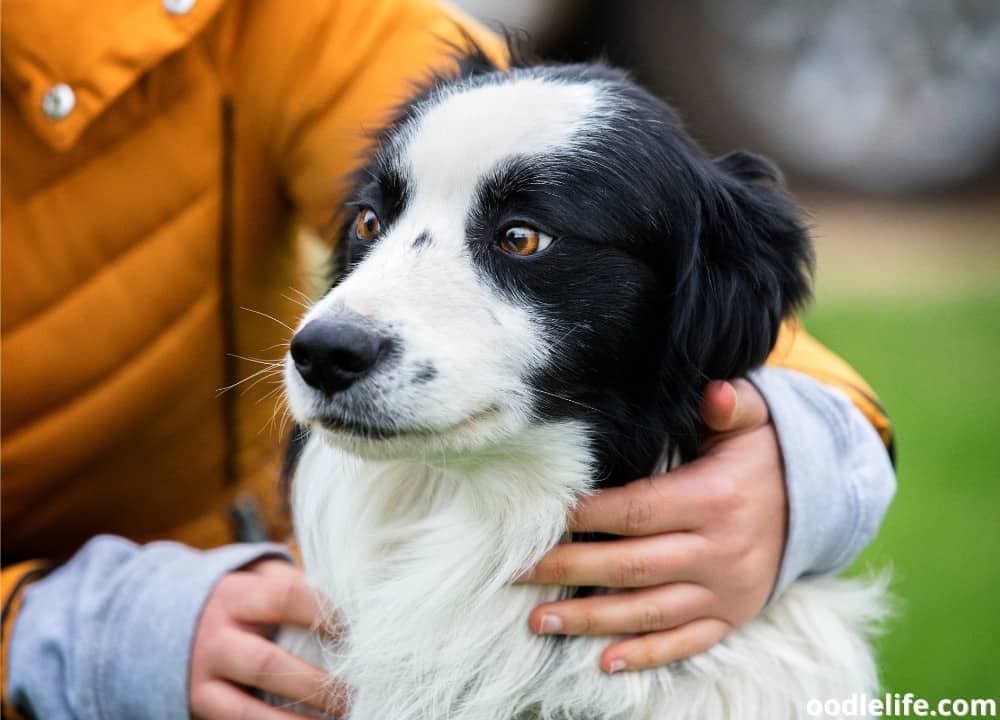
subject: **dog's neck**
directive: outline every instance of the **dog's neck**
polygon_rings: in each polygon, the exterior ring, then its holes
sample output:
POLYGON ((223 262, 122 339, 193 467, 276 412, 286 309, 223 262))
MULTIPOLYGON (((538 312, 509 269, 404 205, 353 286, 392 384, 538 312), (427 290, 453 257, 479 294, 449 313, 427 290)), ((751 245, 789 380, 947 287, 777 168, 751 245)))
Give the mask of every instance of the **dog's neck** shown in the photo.
POLYGON ((530 633, 526 617, 537 603, 560 596, 561 588, 510 585, 564 536, 567 513, 575 501, 592 487, 593 461, 585 426, 570 422, 532 428, 483 452, 427 463, 360 460, 315 438, 308 443, 296 473, 294 497, 297 534, 310 582, 329 598, 344 629, 343 641, 331 650, 330 669, 355 687, 355 717, 423 718, 428 717, 479 717, 492 701, 510 708, 511 694, 526 686, 555 645, 530 633))

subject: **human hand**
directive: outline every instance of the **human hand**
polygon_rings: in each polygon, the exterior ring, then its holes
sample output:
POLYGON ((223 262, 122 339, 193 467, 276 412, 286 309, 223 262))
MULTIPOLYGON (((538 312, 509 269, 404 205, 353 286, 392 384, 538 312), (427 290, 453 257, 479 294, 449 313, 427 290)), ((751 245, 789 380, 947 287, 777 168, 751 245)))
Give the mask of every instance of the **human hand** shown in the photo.
POLYGON ((201 616, 192 648, 189 694, 192 715, 205 720, 294 720, 307 716, 270 706, 246 693, 245 687, 257 688, 322 711, 330 709, 331 687, 326 673, 277 646, 267 637, 276 625, 287 624, 312 629, 320 613, 315 597, 305 582, 302 571, 280 560, 263 560, 222 578, 210 594, 201 616))
POLYGON ((606 672, 643 669, 663 665, 709 649, 730 631, 755 616, 767 602, 779 572, 786 537, 787 503, 782 457, 764 398, 748 380, 708 383, 700 412, 709 430, 699 458, 667 474, 641 479, 619 488, 607 489, 581 500, 571 516, 569 530, 599 532, 625 536, 611 541, 561 544, 549 552, 522 582, 632 589, 627 592, 547 603, 533 610, 528 623, 539 634, 596 635, 635 634, 606 648, 599 663, 606 672))

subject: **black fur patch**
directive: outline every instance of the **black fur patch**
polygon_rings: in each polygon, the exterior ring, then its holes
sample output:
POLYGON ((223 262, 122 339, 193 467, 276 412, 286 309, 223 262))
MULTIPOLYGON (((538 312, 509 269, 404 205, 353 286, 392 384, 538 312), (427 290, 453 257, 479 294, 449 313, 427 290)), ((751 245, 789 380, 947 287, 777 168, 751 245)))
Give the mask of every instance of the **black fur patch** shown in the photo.
POLYGON ((419 250, 431 244, 432 239, 428 231, 421 232, 413 242, 412 248, 419 250))
POLYGON ((422 384, 430 382, 436 378, 438 374, 437 368, 430 362, 424 362, 419 365, 414 375, 413 380, 415 383, 422 384))

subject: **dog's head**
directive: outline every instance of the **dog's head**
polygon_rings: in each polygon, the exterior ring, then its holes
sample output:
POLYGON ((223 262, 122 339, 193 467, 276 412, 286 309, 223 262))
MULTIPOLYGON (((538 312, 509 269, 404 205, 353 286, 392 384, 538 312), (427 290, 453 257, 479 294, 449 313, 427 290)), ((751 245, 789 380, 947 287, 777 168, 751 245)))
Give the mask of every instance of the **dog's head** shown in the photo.
POLYGON ((668 436, 690 447, 698 436, 697 405, 706 380, 739 376, 765 360, 783 317, 807 296, 811 247, 793 206, 781 196, 777 171, 763 159, 741 153, 714 160, 705 157, 684 132, 674 112, 619 72, 601 65, 538 66, 501 71, 471 63, 461 77, 437 80, 384 132, 351 197, 339 249, 342 271, 330 291, 306 314, 292 342, 286 368, 287 392, 296 421, 357 453, 377 457, 419 456, 433 450, 471 452, 514 437, 529 425, 573 418, 588 426, 607 481, 617 482, 649 471, 668 436))

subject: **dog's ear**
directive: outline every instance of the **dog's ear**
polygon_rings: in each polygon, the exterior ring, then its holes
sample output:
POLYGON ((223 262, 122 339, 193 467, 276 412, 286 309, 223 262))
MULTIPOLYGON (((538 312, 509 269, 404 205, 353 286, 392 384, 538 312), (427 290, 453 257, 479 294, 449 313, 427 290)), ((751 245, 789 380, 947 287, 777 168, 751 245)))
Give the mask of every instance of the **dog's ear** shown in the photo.
POLYGON ((722 156, 714 160, 714 163, 719 170, 735 178, 749 183, 763 186, 779 192, 783 191, 784 179, 780 169, 769 160, 759 155, 744 151, 735 151, 722 156))
POLYGON ((780 172, 766 159, 743 152, 730 154, 706 163, 699 179, 692 236, 683 244, 673 305, 671 340, 690 368, 703 380, 735 378, 763 363, 775 343, 781 321, 809 298, 813 260, 812 247, 798 209, 784 196, 780 172))

